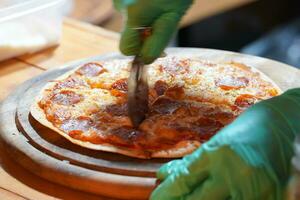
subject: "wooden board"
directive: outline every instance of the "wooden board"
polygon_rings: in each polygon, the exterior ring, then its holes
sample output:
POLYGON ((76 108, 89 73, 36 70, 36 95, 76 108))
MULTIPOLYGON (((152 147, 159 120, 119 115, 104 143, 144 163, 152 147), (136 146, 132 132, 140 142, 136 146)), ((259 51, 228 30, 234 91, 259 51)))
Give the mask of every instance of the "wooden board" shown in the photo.
MULTIPOLYGON (((37 77, 26 82, 10 95, 0 106, 0 129, 1 137, 7 153, 21 165, 30 171, 44 178, 56 183, 80 190, 111 197, 125 199, 147 199, 154 188, 156 184, 155 173, 159 167, 169 159, 161 159, 143 160, 131 158, 116 154, 86 149, 72 144, 57 134, 41 125, 32 118, 29 112, 29 108, 33 101, 33 98, 46 82, 57 77, 63 73, 82 63, 89 61, 103 60, 115 58, 123 58, 118 54, 108 54, 110 55, 98 56, 73 63, 60 68, 49 71, 37 77)), ((250 66, 256 67, 262 71, 270 77, 284 90, 295 87, 300 87, 300 71, 287 65, 266 59, 229 52, 204 49, 193 49, 175 48, 166 50, 167 54, 180 55, 192 55, 199 58, 211 60, 215 62, 240 62, 250 66)))
POLYGON ((64 64, 72 61, 111 52, 114 52, 118 50, 118 46, 119 34, 108 30, 85 23, 80 22, 69 18, 64 19, 63 33, 60 45, 57 47, 50 48, 34 54, 29 54, 21 56, 17 58, 21 61, 33 65, 42 69, 50 69, 64 64))
POLYGON ((13 60, 8 60, 6 61, 2 61, 0 65, 0 101, 4 99, 11 91, 19 85, 26 80, 35 76, 43 72, 43 70, 38 69, 31 66, 29 66, 21 62, 17 62, 13 60))

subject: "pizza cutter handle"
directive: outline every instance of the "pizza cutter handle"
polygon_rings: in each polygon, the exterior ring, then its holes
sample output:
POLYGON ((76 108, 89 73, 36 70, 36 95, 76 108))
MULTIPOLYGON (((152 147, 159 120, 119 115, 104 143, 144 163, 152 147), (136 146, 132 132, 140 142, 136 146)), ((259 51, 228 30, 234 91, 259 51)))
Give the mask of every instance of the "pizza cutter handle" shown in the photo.
MULTIPOLYGON (((139 31, 140 36, 142 43, 150 36, 152 35, 153 29, 152 27, 137 27, 139 28, 134 28, 139 31)), ((160 58, 165 57, 166 57, 167 54, 164 52, 162 52, 160 56, 160 58)))

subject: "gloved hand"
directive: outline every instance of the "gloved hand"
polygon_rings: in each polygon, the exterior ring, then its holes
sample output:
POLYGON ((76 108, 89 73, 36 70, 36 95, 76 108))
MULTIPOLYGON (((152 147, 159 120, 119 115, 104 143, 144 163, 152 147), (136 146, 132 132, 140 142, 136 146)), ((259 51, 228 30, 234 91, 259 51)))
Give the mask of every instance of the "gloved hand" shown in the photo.
POLYGON ((290 90, 279 96, 268 100, 263 101, 253 106, 246 111, 233 122, 218 133, 210 140, 192 154, 184 157, 182 160, 176 160, 168 163, 161 167, 157 175, 159 179, 163 181, 152 194, 151 200, 225 200, 229 199, 248 200, 276 200, 283 199, 284 191, 290 172, 290 162, 293 155, 293 142, 296 134, 300 133, 300 88, 290 90))
POLYGON ((128 55, 140 55, 143 61, 147 64, 152 62, 161 55, 161 54, 171 38, 172 35, 175 31, 181 18, 185 13, 191 4, 193 0, 114 0, 115 6, 119 9, 126 8, 125 13, 127 16, 127 20, 126 25, 121 37, 120 45, 120 49, 123 54, 128 55), (139 31, 140 30, 136 29, 141 27, 152 27, 152 35, 144 41, 141 40, 139 31))

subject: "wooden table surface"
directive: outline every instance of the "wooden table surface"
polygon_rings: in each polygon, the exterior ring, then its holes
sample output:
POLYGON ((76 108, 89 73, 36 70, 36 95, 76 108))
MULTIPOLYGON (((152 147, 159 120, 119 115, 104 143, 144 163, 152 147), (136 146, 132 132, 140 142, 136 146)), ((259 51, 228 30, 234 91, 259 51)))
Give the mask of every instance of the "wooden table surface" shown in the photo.
MULTIPOLYGON (((26 80, 38 75, 47 70, 66 63, 67 62, 87 57, 101 54, 118 50, 118 43, 119 35, 115 33, 90 25, 69 19, 65 19, 63 29, 63 34, 60 46, 48 49, 33 55, 27 55, 5 61, 0 63, 0 100, 2 100, 20 84, 26 80)), ((36 176, 28 172, 17 164, 3 152, 3 148, 0 144, 0 200, 21 199, 45 200, 56 199, 70 199, 75 200, 79 199, 100 200, 109 199, 77 191, 51 183, 36 176)))

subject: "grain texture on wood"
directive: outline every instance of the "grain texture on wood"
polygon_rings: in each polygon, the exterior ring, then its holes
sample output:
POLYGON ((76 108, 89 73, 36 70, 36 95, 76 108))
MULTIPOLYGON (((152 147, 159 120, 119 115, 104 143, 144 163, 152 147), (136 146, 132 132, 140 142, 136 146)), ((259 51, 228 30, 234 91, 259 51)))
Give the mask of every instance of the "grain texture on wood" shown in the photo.
POLYGON ((4 61, 0 63, 0 101, 2 100, 10 93, 20 84, 28 79, 29 79, 43 72, 44 71, 25 64, 16 60, 7 60, 9 61, 4 61))
MULTIPOLYGON (((34 200, 44 200, 65 199, 80 200, 84 199, 93 200, 114 200, 107 197, 101 197, 101 196, 75 190, 50 182, 35 175, 24 168, 13 160, 6 152, 4 148, 0 144, 0 187, 11 192, 21 196, 27 199, 34 200)), ((6 200, 6 198, 1 198, 2 191, 0 191, 0 199, 6 200)))
POLYGON ((118 51, 118 46, 119 34, 111 31, 106 30, 102 28, 91 25, 74 20, 66 18, 64 21, 63 32, 61 43, 59 46, 51 48, 35 54, 29 55, 25 55, 18 58, 19 60, 24 62, 38 67, 44 69, 48 69, 56 67, 72 61, 81 59, 92 56, 99 55, 105 53, 118 51))
POLYGON ((27 200, 27 198, 21 196, 8 190, 6 190, 0 187, 0 199, 7 200, 27 200))

